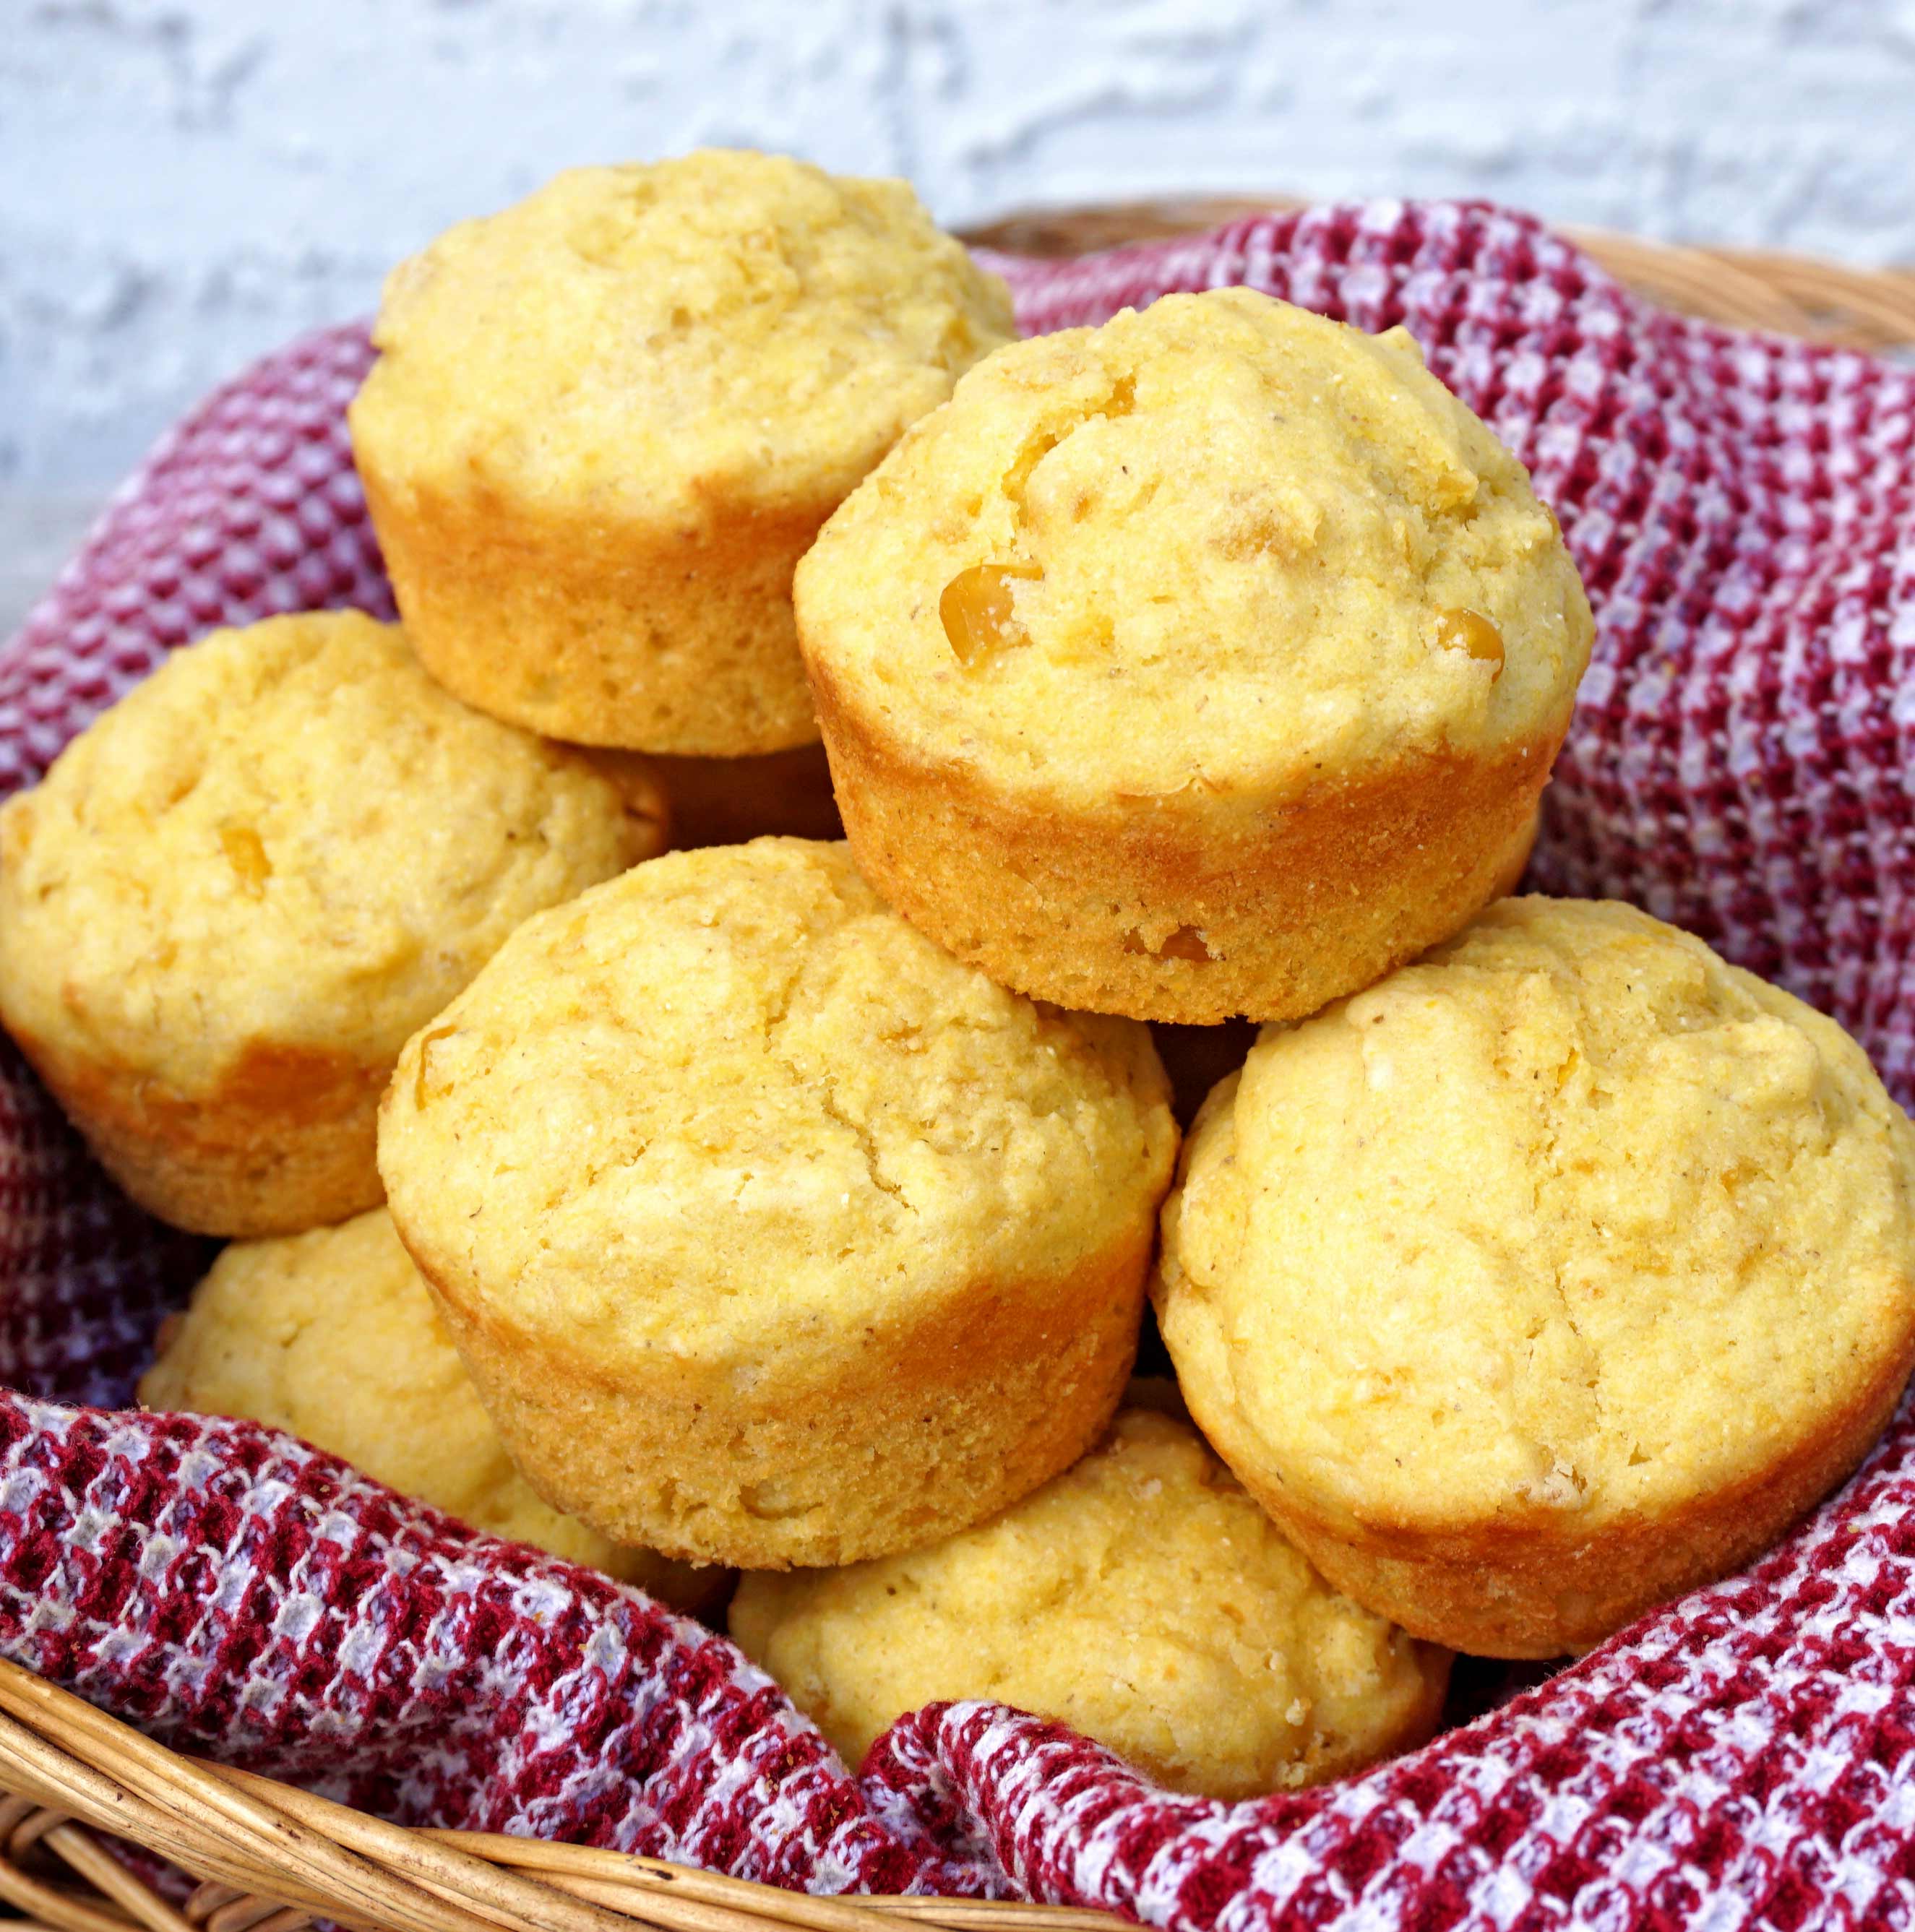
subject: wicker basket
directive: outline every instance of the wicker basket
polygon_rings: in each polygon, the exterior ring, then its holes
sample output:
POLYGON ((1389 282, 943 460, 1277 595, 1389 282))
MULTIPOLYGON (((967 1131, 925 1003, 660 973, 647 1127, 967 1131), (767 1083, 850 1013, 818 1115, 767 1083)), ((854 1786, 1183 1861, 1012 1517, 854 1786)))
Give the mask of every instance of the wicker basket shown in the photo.
MULTIPOLYGON (((764 1932, 768 1924, 824 1932, 872 1932, 884 1920, 911 1920, 959 1932, 1087 1932, 1119 1922, 1099 1912, 1027 1905, 920 1898, 819 1898, 613 1852, 503 1836, 404 1829, 270 1780, 177 1755, 21 1669, 0 1663, 0 1894, 29 1924, 70 1932, 294 1932, 314 1918, 400 1932, 617 1932, 635 1922, 677 1932, 764 1932), (181 1909, 168 1904, 109 1850, 96 1833, 143 1846, 204 1881, 181 1909)), ((1574 238, 1622 281, 1673 309, 1715 321, 1871 351, 1915 348, 1915 271, 1862 272, 1766 252, 1669 248, 1603 232, 1574 238)), ((1187 200, 1016 214, 973 231, 967 239, 1014 252, 1052 257, 1202 230, 1248 213, 1297 205, 1274 197, 1187 200)))

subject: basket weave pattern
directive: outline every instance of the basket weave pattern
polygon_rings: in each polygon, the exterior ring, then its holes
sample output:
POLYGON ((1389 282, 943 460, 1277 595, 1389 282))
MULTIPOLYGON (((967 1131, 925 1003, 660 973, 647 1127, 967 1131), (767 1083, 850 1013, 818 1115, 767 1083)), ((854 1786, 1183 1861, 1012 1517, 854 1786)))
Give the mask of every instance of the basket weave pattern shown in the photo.
MULTIPOLYGON (((239 1932, 281 1907, 373 1926, 611 1926, 620 1914, 696 1932, 743 1932, 734 1913, 835 1929, 902 1909, 968 1926, 1032 1909, 977 1900, 829 1901, 644 1866, 606 1846, 634 1847, 816 1890, 1025 1894, 1115 1908, 1185 1930, 1364 1915, 1378 1922, 1685 1924, 1714 1916, 1915 1915, 1915 1570, 1907 1414, 1841 1499, 1750 1574, 1661 1612, 1468 1731, 1334 1789, 1235 1807, 1166 1798, 1068 1732, 984 1706, 933 1708, 895 1726, 856 1782, 728 1647, 566 1566, 492 1544, 251 1426, 112 1416, 0 1396, 0 1651, 178 1745, 322 1787, 362 1808, 181 1758, 20 1671, 0 1671, 2 1892, 34 1918, 86 1932, 198 1923, 239 1932), (60 1816, 124 1837, 211 1881, 179 1912, 60 1816), (479 1823, 591 1842, 572 1846, 407 1830, 370 1813, 438 1826, 479 1823)), ((1437 369, 1523 456, 1561 515, 1599 612, 1599 654, 1551 798, 1538 883, 1633 897, 1805 993, 1857 1031, 1904 1098, 1915 1076, 1915 895, 1902 690, 1915 640, 1915 381, 1858 356, 1739 338, 1648 308, 1532 224, 1480 208, 1325 209, 1079 263, 1010 266, 1027 327, 1093 320, 1163 290, 1242 280, 1373 328, 1407 319, 1437 369)), ((347 466, 338 412, 365 363, 363 335, 339 330, 302 344, 218 396, 160 453, 0 663, 0 791, 31 778, 71 734, 174 644, 221 620, 386 596, 347 466)), ((15 1290, 0 1320, 0 1376, 34 1396, 114 1404, 204 1250, 154 1231, 105 1190, 16 1063, 0 1078, 0 1272, 15 1290)), ((1836 340, 1883 334, 1909 296, 1892 282, 1814 322, 1836 340)), ((1791 314, 1835 292, 1736 263, 1791 314)), ((1691 277, 1698 299, 1738 284, 1715 271, 1691 277)))

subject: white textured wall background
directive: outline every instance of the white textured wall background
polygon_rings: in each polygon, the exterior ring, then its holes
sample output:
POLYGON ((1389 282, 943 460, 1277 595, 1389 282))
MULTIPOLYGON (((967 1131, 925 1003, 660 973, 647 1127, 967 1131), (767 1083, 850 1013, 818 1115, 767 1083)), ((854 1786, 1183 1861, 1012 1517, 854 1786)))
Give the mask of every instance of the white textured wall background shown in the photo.
POLYGON ((1776 243, 1865 262, 1915 259, 1915 0, 0 0, 0 484, 90 490, 122 472, 170 417, 223 374, 305 325, 367 311, 386 267, 455 218, 511 200, 563 165, 725 142, 786 148, 844 170, 906 173, 950 224, 1028 204, 1202 188, 1287 189, 1317 196, 1481 193, 1569 220, 1673 237, 1776 243))

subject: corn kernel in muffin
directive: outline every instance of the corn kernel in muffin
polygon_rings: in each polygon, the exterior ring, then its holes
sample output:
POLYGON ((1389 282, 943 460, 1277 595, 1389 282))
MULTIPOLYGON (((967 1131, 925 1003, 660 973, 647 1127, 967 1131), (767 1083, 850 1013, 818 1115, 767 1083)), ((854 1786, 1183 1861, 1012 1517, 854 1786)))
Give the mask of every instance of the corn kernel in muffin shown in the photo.
POLYGON ((1244 289, 1166 296, 1140 314, 1013 345, 971 370, 833 514, 797 574, 797 619, 848 839, 872 884, 930 936, 1011 987, 1076 1008, 1195 1024, 1301 1016, 1448 935, 1512 880, 1590 648, 1592 624, 1572 562, 1519 464, 1430 374, 1403 331, 1372 338, 1244 289))

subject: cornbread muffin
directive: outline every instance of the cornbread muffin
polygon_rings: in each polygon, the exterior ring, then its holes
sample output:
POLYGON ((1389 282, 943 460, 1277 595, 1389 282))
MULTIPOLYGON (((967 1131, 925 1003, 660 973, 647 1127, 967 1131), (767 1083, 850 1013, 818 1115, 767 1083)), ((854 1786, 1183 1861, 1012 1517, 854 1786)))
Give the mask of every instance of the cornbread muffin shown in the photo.
POLYGON ((670 823, 671 844, 682 849, 744 842, 762 836, 785 836, 829 840, 842 838, 842 831, 823 746, 815 743, 739 759, 686 758, 579 747, 636 804, 650 798, 670 823))
POLYGON ((791 572, 821 523, 912 421, 949 395, 955 376, 1013 332, 1008 293, 932 223, 906 184, 836 178, 795 160, 748 152, 704 152, 670 161, 569 171, 513 208, 455 227, 390 278, 373 338, 382 355, 350 412, 355 454, 401 610, 426 666, 461 697, 500 716, 561 739, 684 754, 737 756, 815 741, 818 733, 793 632, 791 572))
POLYGON ((1521 467, 1433 376, 1402 330, 1373 338, 1247 290, 1164 297, 1146 310, 1008 347, 972 370, 835 513, 797 574, 797 619, 848 835, 865 875, 920 929, 1009 986, 1076 1008, 1199 1024, 1300 1016, 1361 986, 1459 928, 1520 871, 1538 797, 1568 722, 1592 628, 1575 568, 1521 467))
POLYGON ((854 1766, 895 1718, 934 1700, 988 1698, 1071 1724, 1172 1790, 1232 1800, 1322 1781, 1425 1740, 1434 1728, 1448 1676, 1448 1654, 1418 1642, 1330 1588, 1241 1489, 1187 1422, 1150 1408, 1127 1407, 1086 1457, 1001 1515, 926 1549, 835 1570, 745 1577, 730 1609, 731 1634, 854 1766))
POLYGON ((1487 1656, 1544 1657, 1590 1646, 1652 1605, 1743 1564, 1849 1472, 1886 1422, 1915 1360, 1915 1136, 1851 1040, 1799 1000, 1723 962, 1701 943, 1625 906, 1526 898, 1499 903, 1451 944, 1294 1029, 1268 1030, 1200 1114, 1164 1224, 1157 1312, 1193 1416, 1247 1488, 1338 1588, 1421 1636, 1487 1656))
POLYGON ((1156 1207, 1168 1184, 1177 1136, 1146 1028, 1034 1006, 952 959, 882 907, 841 846, 770 839, 660 858, 520 928, 465 993, 407 1046, 381 1114, 380 1162, 399 1233, 443 1305, 455 1338, 514 1460, 547 1500, 612 1536, 689 1559, 764 1568, 846 1562, 921 1544, 992 1514, 1068 1465, 1098 1436, 1116 1407, 1136 1345, 1156 1207))
POLYGON ((289 616, 213 634, 179 652, 67 748, 42 783, 0 809, 0 1017, 114 1178, 144 1207, 173 1223, 207 1233, 248 1236, 298 1231, 360 1211, 381 1198, 374 1156, 376 1104, 401 1044, 455 994, 519 921, 659 849, 662 826, 623 807, 617 790, 578 760, 460 704, 425 676, 398 629, 350 612, 289 616))
POLYGON ((139 1386, 140 1402, 149 1409, 250 1418, 294 1435, 355 1465, 369 1476, 481 1528, 602 1570, 686 1610, 710 1606, 723 1586, 723 1573, 692 1569, 641 1550, 618 1546, 542 1502, 512 1466, 485 1414, 432 1300, 381 1207, 340 1225, 293 1236, 230 1245, 221 1252, 139 1386))

